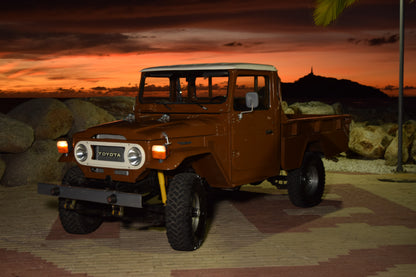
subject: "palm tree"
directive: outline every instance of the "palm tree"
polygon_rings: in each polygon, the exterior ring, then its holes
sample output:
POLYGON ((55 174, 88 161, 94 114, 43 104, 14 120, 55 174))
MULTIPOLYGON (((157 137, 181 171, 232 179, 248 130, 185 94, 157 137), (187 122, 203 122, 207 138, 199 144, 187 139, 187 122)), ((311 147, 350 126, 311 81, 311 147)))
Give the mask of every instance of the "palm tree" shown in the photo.
POLYGON ((336 19, 343 10, 351 5, 358 0, 317 0, 316 7, 314 13, 314 20, 316 25, 321 26, 326 26, 336 19))
MULTIPOLYGON (((402 126, 403 116, 402 112, 403 108, 403 81, 404 47, 404 0, 400 0, 400 51, 399 82, 398 121, 398 162, 396 172, 403 172, 402 161, 402 126)), ((314 20, 316 25, 321 26, 326 26, 336 19, 343 10, 359 0, 317 0, 317 4, 314 13, 314 20)), ((409 2, 414 2, 414 0, 409 0, 409 2)))

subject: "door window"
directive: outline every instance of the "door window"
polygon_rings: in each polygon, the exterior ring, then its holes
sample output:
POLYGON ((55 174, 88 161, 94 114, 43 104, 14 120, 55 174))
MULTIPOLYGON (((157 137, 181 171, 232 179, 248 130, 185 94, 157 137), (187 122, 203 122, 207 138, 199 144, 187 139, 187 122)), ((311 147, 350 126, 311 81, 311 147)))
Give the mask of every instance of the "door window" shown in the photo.
POLYGON ((256 75, 252 76, 238 76, 236 81, 236 85, 234 95, 234 110, 239 111, 246 111, 251 109, 246 106, 245 99, 245 95, 249 92, 257 92, 259 97, 259 106, 254 110, 265 110, 269 109, 270 105, 269 96, 269 84, 267 76, 259 76, 256 75))

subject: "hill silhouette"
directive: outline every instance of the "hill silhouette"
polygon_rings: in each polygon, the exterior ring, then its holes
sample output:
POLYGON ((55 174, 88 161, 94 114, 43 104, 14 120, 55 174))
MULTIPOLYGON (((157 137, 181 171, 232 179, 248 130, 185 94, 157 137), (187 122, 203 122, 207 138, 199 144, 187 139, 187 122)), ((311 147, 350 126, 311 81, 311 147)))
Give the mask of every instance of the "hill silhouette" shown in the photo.
POLYGON ((389 99, 389 97, 381 91, 373 87, 360 84, 359 83, 344 79, 339 80, 339 79, 314 75, 312 70, 309 74, 299 79, 293 83, 282 83, 282 95, 283 99, 300 101, 305 100, 309 101, 314 100, 329 100, 333 99, 339 100, 369 99, 369 98, 383 100, 389 99))

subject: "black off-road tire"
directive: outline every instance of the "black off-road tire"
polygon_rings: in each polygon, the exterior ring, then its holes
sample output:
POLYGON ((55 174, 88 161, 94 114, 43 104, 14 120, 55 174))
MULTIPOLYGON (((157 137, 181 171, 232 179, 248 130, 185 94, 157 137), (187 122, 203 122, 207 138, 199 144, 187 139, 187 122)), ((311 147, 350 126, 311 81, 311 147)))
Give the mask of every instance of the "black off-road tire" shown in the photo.
POLYGON ((74 210, 65 208, 65 202, 70 203, 71 200, 67 201, 67 199, 61 198, 59 200, 59 217, 62 225, 65 231, 71 234, 88 234, 93 232, 98 229, 101 225, 103 221, 102 216, 88 215, 77 212, 83 209, 88 209, 88 205, 84 205, 77 200, 76 205, 74 210))
POLYGON ((62 183, 63 185, 80 186, 86 182, 86 179, 83 173, 79 167, 78 166, 74 166, 74 167, 69 168, 65 174, 62 180, 62 183))
MULTIPOLYGON (((99 228, 103 221, 103 217, 96 215, 89 215, 81 213, 84 210, 88 210, 89 206, 88 203, 82 203, 79 201, 76 202, 74 207, 66 207, 65 203, 69 204, 72 201, 60 197, 59 202, 59 217, 62 225, 65 231, 72 234, 86 234, 94 232, 95 230, 99 228)), ((85 183, 86 179, 79 167, 71 167, 66 173, 62 181, 63 185, 79 186, 85 183)))
POLYGON ((289 197, 293 205, 300 207, 312 207, 318 205, 322 200, 325 184, 325 170, 320 156, 316 153, 307 152, 305 153, 301 168, 293 170, 288 172, 288 189, 289 197))
POLYGON ((190 251, 198 249, 202 244, 205 238, 207 221, 207 195, 202 181, 199 176, 193 173, 180 173, 173 178, 169 186, 167 201, 165 212, 166 227, 168 240, 173 249, 181 251, 190 251))

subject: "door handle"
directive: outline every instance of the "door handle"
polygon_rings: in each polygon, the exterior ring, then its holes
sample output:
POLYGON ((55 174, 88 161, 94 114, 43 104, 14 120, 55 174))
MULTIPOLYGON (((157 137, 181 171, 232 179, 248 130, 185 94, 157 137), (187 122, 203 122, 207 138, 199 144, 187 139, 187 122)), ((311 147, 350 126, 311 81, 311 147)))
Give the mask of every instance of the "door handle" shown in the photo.
POLYGON ((267 135, 272 134, 273 134, 273 130, 267 129, 266 132, 267 135))

